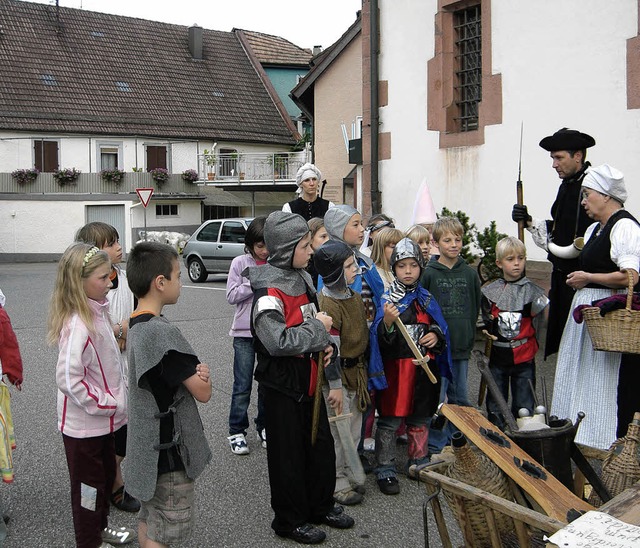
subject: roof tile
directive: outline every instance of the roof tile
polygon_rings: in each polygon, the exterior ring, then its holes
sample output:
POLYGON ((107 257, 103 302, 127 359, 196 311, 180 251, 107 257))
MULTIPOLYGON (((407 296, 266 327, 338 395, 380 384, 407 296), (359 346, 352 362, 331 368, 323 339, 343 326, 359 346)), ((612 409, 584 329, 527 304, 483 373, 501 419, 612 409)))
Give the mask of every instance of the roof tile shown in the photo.
POLYGON ((56 21, 56 7, 13 0, 0 0, 0 59, 3 75, 0 81, 0 128, 30 131, 48 131, 155 136, 163 138, 234 140, 287 144, 293 142, 292 136, 234 33, 203 29, 203 60, 193 60, 188 49, 188 27, 67 8, 60 8, 60 25, 56 21), (48 85, 43 80, 43 74, 51 75, 58 85, 48 85), (118 82, 126 83, 131 91, 120 91, 118 82))

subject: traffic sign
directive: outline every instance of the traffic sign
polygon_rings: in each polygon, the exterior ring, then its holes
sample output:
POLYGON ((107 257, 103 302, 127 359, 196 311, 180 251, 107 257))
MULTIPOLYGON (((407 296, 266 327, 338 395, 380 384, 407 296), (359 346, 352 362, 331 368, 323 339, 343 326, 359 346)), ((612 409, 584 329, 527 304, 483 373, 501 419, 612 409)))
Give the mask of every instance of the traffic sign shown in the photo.
POLYGON ((135 188, 136 192, 144 208, 147 207, 154 192, 154 188, 135 188))

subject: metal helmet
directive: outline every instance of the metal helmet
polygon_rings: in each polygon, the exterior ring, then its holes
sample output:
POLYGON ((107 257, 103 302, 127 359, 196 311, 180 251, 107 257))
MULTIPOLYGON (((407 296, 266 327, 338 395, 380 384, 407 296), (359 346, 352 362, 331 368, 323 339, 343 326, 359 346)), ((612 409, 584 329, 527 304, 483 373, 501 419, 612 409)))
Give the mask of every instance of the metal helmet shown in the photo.
POLYGON ((425 268, 425 264, 421 249, 418 244, 409 238, 402 238, 396 245, 390 259, 390 265, 393 270, 397 262, 407 258, 411 258, 415 259, 422 270, 425 268))

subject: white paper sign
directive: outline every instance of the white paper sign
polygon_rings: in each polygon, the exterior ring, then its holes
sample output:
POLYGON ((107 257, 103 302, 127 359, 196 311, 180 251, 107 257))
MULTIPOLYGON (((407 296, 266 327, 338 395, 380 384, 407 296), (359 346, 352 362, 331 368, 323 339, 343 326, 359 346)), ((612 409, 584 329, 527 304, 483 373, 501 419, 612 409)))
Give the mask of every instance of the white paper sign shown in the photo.
POLYGON ((640 548, 640 527, 628 524, 602 512, 590 511, 585 514, 551 536, 544 539, 552 542, 561 548, 640 548))

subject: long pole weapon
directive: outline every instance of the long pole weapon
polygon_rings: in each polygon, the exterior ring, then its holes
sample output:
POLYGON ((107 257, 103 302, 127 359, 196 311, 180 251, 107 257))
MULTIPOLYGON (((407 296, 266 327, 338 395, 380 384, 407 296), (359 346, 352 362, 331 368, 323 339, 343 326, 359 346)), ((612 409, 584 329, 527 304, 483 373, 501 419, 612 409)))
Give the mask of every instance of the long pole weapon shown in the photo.
MULTIPOLYGON (((521 122, 520 147, 519 156, 518 179, 516 184, 517 196, 517 205, 524 205, 523 192, 523 184, 521 178, 522 149, 523 139, 523 122, 521 122)), ((522 242, 524 242, 524 220, 518 221, 518 239, 522 242)))

